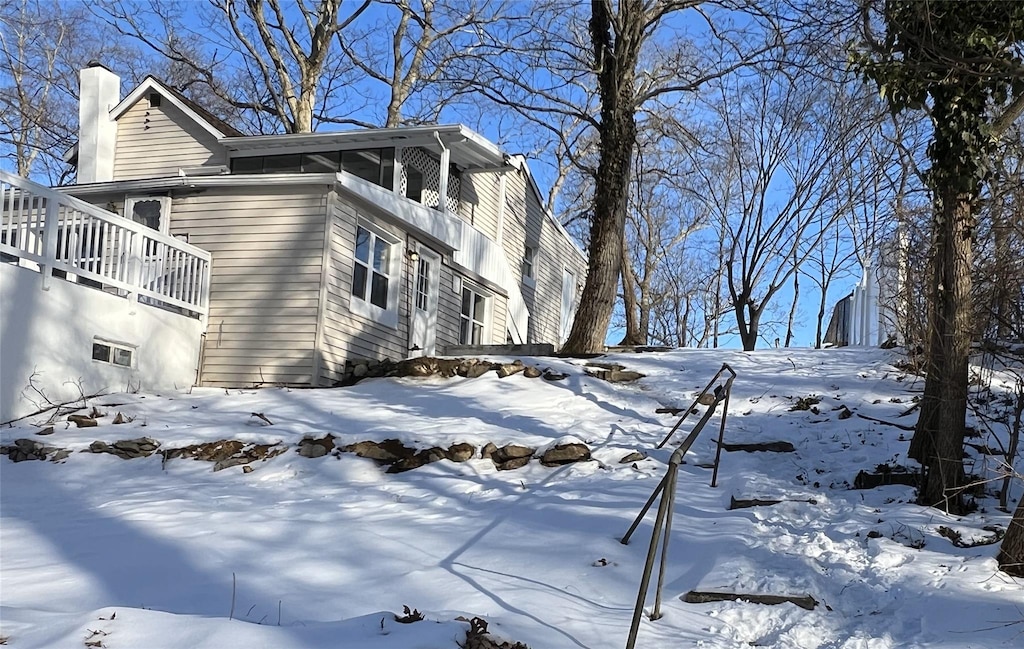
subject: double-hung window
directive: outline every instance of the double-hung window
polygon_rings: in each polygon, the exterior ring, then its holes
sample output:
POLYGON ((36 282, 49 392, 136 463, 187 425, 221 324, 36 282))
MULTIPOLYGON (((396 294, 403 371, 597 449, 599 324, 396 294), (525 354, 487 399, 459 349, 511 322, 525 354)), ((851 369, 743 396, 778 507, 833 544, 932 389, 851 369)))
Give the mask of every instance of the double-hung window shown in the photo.
POLYGON ((524 283, 530 286, 535 286, 537 248, 527 244, 524 248, 524 254, 521 266, 521 272, 524 283))
POLYGON ((467 345, 479 345, 484 344, 486 337, 489 300, 488 296, 477 291, 463 284, 462 293, 462 303, 460 319, 460 344, 467 345))
POLYGON ((393 238, 367 224, 357 224, 352 276, 351 303, 354 312, 391 327, 396 327, 398 318, 397 308, 399 263, 398 242, 393 238))

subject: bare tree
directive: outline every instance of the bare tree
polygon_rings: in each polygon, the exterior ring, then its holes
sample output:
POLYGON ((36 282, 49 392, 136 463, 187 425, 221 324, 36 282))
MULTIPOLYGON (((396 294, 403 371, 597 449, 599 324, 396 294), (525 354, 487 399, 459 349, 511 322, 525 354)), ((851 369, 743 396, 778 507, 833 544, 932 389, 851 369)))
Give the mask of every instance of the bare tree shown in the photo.
POLYGON ((13 169, 21 176, 41 175, 54 184, 61 182, 69 171, 60 155, 73 144, 77 120, 78 70, 94 59, 122 61, 132 55, 113 39, 103 38, 102 25, 97 25, 84 6, 55 0, 17 0, 0 6, 0 149, 4 158, 11 161, 13 169))
MULTIPOLYGON (((496 32, 475 57, 465 60, 460 79, 490 100, 517 113, 522 120, 543 131, 578 168, 592 174, 594 191, 584 210, 578 206, 570 211, 587 213, 590 265, 573 330, 563 348, 571 353, 601 349, 615 305, 620 278, 628 189, 637 130, 637 115, 662 103, 670 103, 710 81, 748 65, 753 52, 765 50, 763 41, 752 47, 716 23, 717 14, 747 7, 746 1, 704 2, 697 0, 592 0, 588 17, 574 1, 551 0, 535 5, 534 21, 509 23, 503 31, 496 32), (700 38, 708 40, 729 40, 732 46, 718 59, 689 57, 693 37, 666 17, 688 10, 697 24, 706 26, 700 38), (591 133, 596 134, 597 162, 591 166, 579 156, 591 133)), ((744 27, 747 34, 762 36, 751 19, 744 27)))
POLYGON ((439 121, 440 112, 453 101, 444 87, 449 79, 448 70, 459 59, 470 56, 481 47, 485 33, 498 22, 518 19, 510 10, 511 3, 506 0, 377 0, 378 17, 370 23, 369 18, 338 34, 338 41, 347 60, 367 78, 384 89, 383 103, 386 107, 382 126, 392 127, 407 123, 427 123, 439 121), (380 47, 385 40, 382 36, 387 36, 389 47, 380 47), (416 106, 409 107, 414 98, 416 106))
POLYGON ((707 99, 707 110, 713 117, 718 136, 707 140, 692 164, 705 181, 701 193, 720 228, 724 241, 722 262, 729 299, 744 350, 756 348, 763 316, 774 298, 826 237, 833 223, 849 208, 849 199, 837 192, 837 180, 844 171, 841 154, 851 150, 858 154, 864 147, 864 132, 875 114, 871 98, 846 79, 826 76, 831 72, 810 56, 789 62, 802 70, 798 75, 790 74, 794 67, 778 65, 751 78, 726 80, 716 83, 717 94, 707 99), (805 73, 817 65, 818 75, 805 73))
POLYGON ((208 6, 180 0, 104 0, 96 10, 121 32, 171 61, 191 77, 185 87, 197 86, 219 98, 232 109, 248 116, 247 122, 262 131, 311 132, 320 122, 362 123, 339 109, 335 90, 346 81, 346 69, 337 50, 337 37, 370 6, 370 0, 366 0, 343 12, 343 0, 318 0, 312 7, 301 1, 287 7, 279 0, 212 0, 208 6), (197 13, 204 29, 201 34, 193 30, 197 13))

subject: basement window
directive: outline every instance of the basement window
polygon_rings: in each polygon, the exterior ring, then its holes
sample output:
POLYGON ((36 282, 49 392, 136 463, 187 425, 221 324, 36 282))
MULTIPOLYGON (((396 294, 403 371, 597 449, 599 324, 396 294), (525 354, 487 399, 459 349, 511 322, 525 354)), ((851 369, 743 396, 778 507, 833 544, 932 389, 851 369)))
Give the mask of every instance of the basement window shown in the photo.
POLYGON ((110 342, 99 339, 94 339, 92 349, 92 360, 107 363, 124 367, 132 367, 135 354, 135 349, 129 346, 110 342))

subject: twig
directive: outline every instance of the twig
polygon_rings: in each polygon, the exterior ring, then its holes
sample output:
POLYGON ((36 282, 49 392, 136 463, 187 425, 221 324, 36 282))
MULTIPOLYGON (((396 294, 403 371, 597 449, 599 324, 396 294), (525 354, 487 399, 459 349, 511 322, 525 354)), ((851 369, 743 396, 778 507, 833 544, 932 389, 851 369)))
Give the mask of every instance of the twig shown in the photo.
POLYGON ((253 412, 250 416, 255 417, 263 421, 268 425, 273 425, 273 422, 262 413, 253 412))
POLYGON ((886 421, 881 419, 876 418, 859 413, 856 413, 858 417, 871 421, 898 428, 902 430, 909 431, 914 431, 916 427, 912 426, 908 426, 886 421))

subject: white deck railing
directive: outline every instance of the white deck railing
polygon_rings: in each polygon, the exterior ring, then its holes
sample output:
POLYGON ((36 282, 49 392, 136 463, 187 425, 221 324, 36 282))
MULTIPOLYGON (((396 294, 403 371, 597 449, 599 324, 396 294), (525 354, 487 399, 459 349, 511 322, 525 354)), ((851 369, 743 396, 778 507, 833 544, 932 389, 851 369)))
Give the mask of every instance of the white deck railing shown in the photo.
POLYGON ((105 289, 115 290, 129 299, 169 307, 204 318, 208 312, 210 253, 86 202, 6 172, 0 171, 0 259, 37 266, 42 275, 43 289, 48 288, 54 271, 62 271, 68 279, 86 280, 105 289))

